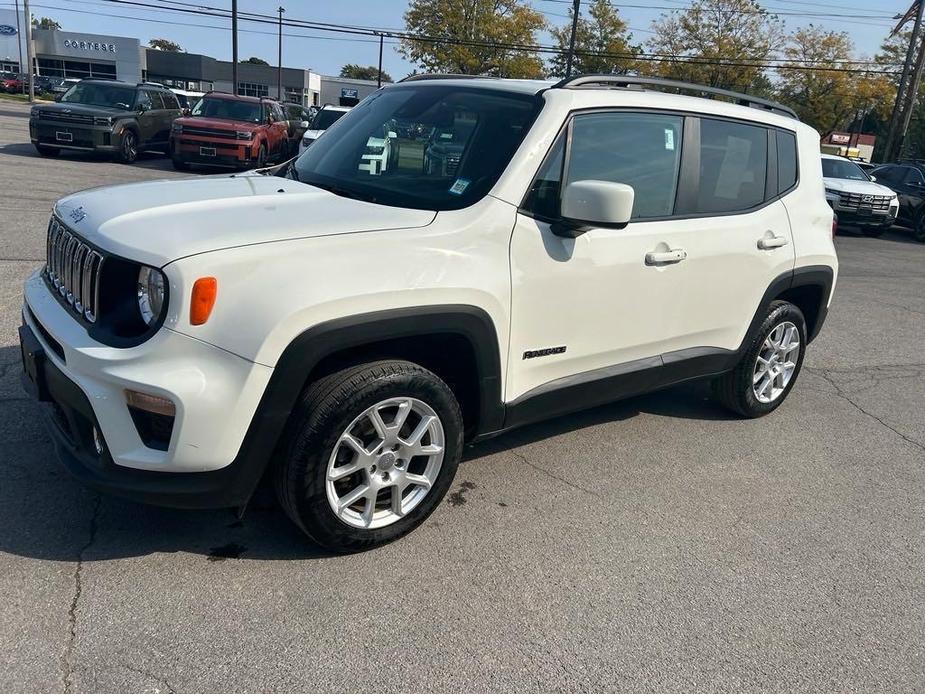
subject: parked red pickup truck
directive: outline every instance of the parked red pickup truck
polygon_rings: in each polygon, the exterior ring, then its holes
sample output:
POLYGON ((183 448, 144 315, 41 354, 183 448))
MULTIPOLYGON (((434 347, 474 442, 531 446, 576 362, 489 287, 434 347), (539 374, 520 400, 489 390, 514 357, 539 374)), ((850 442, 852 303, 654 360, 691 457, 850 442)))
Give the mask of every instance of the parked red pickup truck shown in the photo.
POLYGON ((170 152, 175 169, 186 170, 192 164, 241 169, 262 167, 274 162, 284 161, 289 155, 288 126, 285 115, 277 102, 269 99, 241 96, 218 92, 208 92, 194 105, 189 116, 176 119, 173 123, 170 138, 170 152))

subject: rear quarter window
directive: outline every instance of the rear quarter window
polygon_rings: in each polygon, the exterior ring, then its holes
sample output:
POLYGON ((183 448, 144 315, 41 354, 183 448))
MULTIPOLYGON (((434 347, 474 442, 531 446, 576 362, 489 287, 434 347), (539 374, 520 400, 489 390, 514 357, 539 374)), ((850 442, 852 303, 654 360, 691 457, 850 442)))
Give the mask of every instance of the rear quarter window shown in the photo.
POLYGON ((798 177, 798 161, 795 134, 778 130, 776 134, 778 174, 778 190, 780 194, 785 193, 795 185, 798 177))
POLYGON ((699 189, 693 213, 724 213, 744 211, 761 205, 765 201, 768 155, 768 128, 735 122, 703 118, 701 122, 700 163, 700 176, 699 189))

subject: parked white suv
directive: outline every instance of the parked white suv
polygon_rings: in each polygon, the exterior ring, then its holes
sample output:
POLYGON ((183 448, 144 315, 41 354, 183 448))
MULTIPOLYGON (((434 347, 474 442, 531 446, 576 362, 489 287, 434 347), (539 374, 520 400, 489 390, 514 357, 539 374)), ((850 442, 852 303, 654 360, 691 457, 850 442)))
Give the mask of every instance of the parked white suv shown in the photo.
POLYGON ((342 117, 351 110, 351 108, 325 105, 316 113, 307 130, 303 134, 300 142, 299 153, 303 152, 310 146, 330 127, 342 117))
POLYGON ((795 384, 807 347, 825 320, 836 276, 831 209, 826 203, 816 133, 783 107, 735 93, 738 104, 659 92, 677 83, 620 76, 585 76, 552 83, 487 79, 414 79, 386 87, 367 98, 277 177, 254 174, 139 183, 89 190, 58 201, 49 224, 47 265, 26 280, 21 336, 27 388, 45 404, 59 456, 73 473, 91 487, 148 502, 183 507, 244 507, 264 473, 272 475, 284 510, 310 537, 334 550, 357 550, 390 541, 415 528, 433 511, 452 483, 463 446, 517 426, 695 378, 713 378, 719 400, 744 417, 764 416, 780 405, 795 384), (457 166, 424 168, 428 133, 461 125, 457 166), (374 172, 361 166, 369 140, 395 121, 404 124, 389 168, 374 172))
POLYGON ((889 188, 875 182, 876 178, 871 176, 854 162, 846 158, 823 154, 822 159, 823 177, 827 200, 836 213, 840 224, 857 225, 865 235, 879 237, 894 224, 899 210, 899 203, 897 194, 889 188))

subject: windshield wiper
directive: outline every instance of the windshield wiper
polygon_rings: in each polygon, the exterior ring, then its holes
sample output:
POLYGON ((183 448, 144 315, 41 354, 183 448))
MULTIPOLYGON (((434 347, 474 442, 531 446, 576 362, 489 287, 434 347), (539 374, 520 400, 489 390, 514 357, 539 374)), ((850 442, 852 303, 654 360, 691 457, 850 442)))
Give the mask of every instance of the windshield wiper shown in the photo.
POLYGON ((314 182, 305 182, 311 185, 326 190, 336 195, 352 199, 368 202, 375 202, 375 197, 371 195, 359 193, 359 192, 333 184, 314 182))

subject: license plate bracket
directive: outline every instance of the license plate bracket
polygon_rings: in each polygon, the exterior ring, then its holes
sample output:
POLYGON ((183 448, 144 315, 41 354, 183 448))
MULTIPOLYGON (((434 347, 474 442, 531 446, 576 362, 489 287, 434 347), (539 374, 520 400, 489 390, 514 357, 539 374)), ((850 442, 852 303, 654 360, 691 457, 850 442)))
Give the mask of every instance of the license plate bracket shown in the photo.
POLYGON ((69 132, 61 131, 56 131, 55 135, 56 141, 65 142, 73 142, 73 134, 69 132))
POLYGON ((208 147, 200 146, 199 151, 201 156, 213 157, 216 156, 216 147, 208 147))
POLYGON ((44 369, 46 356, 44 350, 32 331, 28 326, 23 325, 19 327, 19 333, 23 368, 22 381, 24 389, 34 398, 42 403, 50 401, 44 369))

